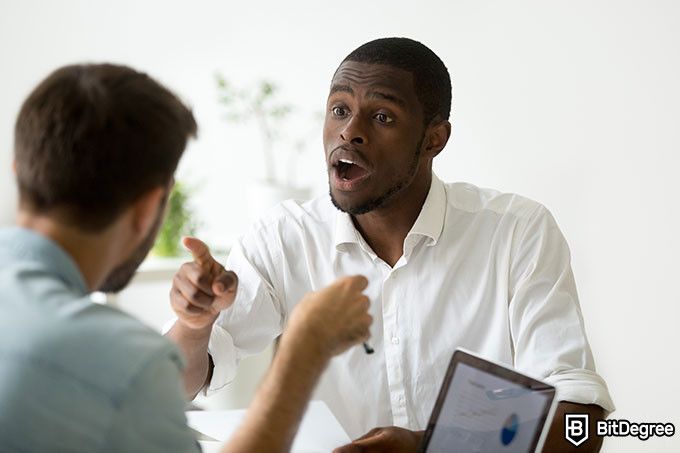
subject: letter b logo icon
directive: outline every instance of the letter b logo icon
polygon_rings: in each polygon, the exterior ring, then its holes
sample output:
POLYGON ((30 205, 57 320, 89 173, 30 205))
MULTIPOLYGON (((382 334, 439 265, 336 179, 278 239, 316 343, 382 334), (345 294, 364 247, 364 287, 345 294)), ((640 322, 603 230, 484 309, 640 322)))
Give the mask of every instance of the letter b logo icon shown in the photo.
POLYGON ((575 446, 577 447, 587 440, 589 435, 588 414, 565 414, 565 438, 575 446))

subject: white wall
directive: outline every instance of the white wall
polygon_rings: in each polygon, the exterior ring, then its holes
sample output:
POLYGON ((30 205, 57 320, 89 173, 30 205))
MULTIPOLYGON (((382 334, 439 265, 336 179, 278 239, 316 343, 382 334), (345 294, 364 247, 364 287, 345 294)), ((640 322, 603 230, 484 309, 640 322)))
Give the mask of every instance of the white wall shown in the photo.
MULTIPOLYGON (((680 428, 677 391, 680 300, 676 287, 680 266, 678 189, 673 180, 680 167, 680 51, 680 2, 671 1, 554 1, 342 2, 164 2, 24 1, 0 2, 0 60, 2 67, 0 90, 0 222, 11 220, 13 198, 8 167, 12 125, 20 102, 37 81, 58 65, 76 61, 110 61, 126 63, 147 71, 172 87, 193 105, 202 131, 181 165, 181 176, 202 186, 196 201, 204 224, 203 235, 214 243, 226 243, 246 227, 240 190, 258 167, 257 143, 248 129, 237 131, 224 127, 216 101, 212 75, 218 68, 238 82, 265 75, 282 82, 290 99, 309 111, 323 109, 330 76, 341 59, 356 46, 372 38, 393 35, 411 36, 429 45, 447 63, 454 81, 454 124, 452 141, 436 163, 436 171, 446 180, 461 180, 522 194, 541 201, 551 209, 569 240, 585 318, 599 369, 608 382, 618 408, 613 417, 642 421, 672 421, 680 428)), ((609 440, 606 452, 678 451, 680 436, 670 440, 609 440)), ((319 190, 326 190, 319 133, 311 144, 317 151, 304 164, 302 173, 319 190)))

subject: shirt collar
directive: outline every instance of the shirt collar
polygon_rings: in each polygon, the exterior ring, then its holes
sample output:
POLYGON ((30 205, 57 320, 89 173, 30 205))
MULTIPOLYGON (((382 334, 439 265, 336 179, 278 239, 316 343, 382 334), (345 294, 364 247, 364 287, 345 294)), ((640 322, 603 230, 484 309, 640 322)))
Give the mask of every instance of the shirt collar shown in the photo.
MULTIPOLYGON (((433 172, 431 186, 420 213, 411 229, 407 235, 404 246, 405 256, 422 237, 427 238, 427 245, 432 246, 437 243, 442 233, 446 211, 446 194, 444 184, 433 172)), ((350 215, 344 212, 337 211, 335 222, 334 249, 337 253, 347 251, 347 244, 358 244, 368 252, 373 254, 361 235, 356 229, 350 215)))
POLYGON ((72 257, 54 241, 30 229, 19 227, 0 228, 0 250, 4 256, 11 260, 26 261, 36 261, 41 263, 45 269, 52 273, 69 286, 83 295, 89 293, 83 276, 72 257))
POLYGON ((419 215, 410 231, 407 235, 407 241, 410 236, 422 236, 428 238, 427 246, 432 246, 437 243, 441 235, 445 219, 446 209, 446 194, 443 182, 433 173, 430 190, 419 215))

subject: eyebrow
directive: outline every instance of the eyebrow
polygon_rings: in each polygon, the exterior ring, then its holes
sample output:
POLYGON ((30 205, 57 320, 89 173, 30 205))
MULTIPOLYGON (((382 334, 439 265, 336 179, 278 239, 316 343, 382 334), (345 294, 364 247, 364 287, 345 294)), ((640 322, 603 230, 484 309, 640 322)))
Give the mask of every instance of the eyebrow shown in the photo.
POLYGON ((354 95, 354 91, 352 89, 349 85, 344 85, 336 84, 331 87, 330 94, 331 95, 338 92, 344 92, 349 94, 354 95))
MULTIPOLYGON (((368 93, 368 97, 386 100, 394 103, 402 107, 406 107, 406 101, 396 96, 376 90, 373 90, 368 93)), ((331 88, 330 95, 340 92, 347 93, 351 95, 355 95, 353 89, 348 85, 335 84, 331 88)))
POLYGON ((396 96, 378 91, 375 90, 368 93, 369 98, 376 98, 386 100, 394 103, 402 107, 406 107, 406 102, 402 99, 396 96))

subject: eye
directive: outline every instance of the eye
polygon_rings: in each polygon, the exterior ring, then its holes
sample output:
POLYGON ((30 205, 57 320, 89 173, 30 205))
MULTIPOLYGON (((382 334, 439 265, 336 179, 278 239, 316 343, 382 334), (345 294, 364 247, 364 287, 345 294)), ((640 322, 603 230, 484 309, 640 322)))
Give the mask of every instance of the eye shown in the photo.
POLYGON ((343 117, 347 115, 347 111, 345 107, 340 106, 336 106, 331 109, 333 115, 337 117, 343 117))
POLYGON ((378 113, 373 117, 381 123, 386 124, 388 124, 394 121, 391 117, 384 113, 378 113))

